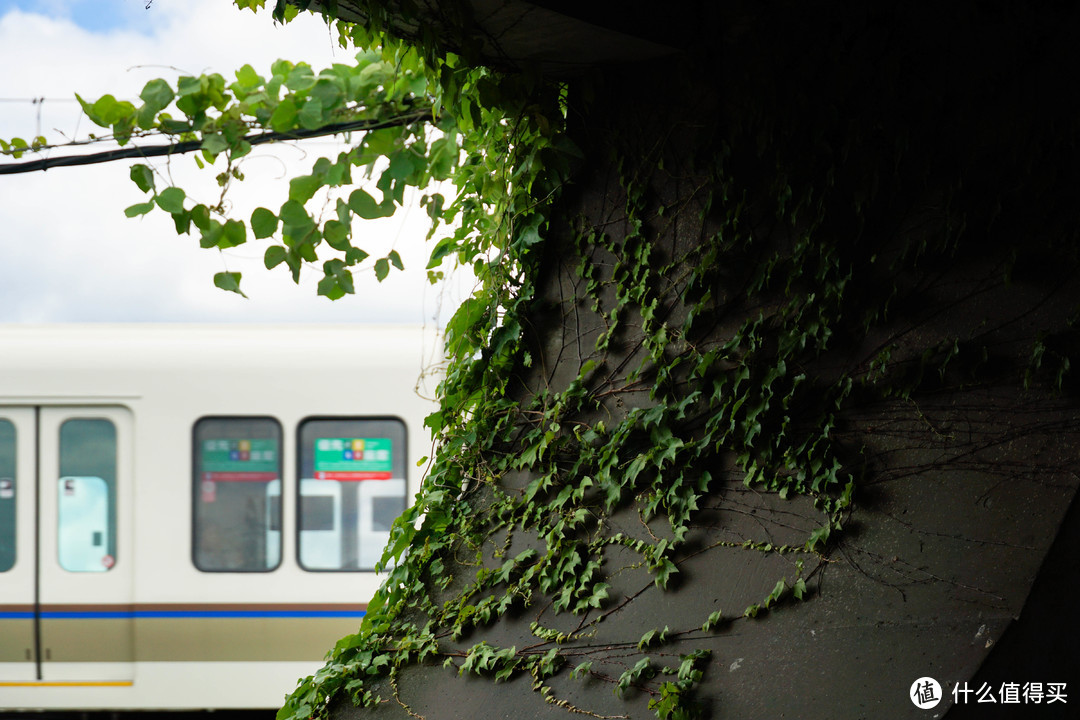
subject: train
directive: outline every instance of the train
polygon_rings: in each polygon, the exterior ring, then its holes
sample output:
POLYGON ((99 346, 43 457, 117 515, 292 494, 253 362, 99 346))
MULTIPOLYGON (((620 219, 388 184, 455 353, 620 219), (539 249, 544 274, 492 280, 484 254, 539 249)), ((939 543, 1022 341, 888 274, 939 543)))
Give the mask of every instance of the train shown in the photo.
POLYGON ((393 522, 416 492, 431 442, 422 422, 434 407, 429 371, 439 351, 437 335, 421 327, 390 326, 90 325, 0 326, 0 712, 270 710, 278 707, 299 678, 314 672, 339 638, 356 630, 381 577, 375 570, 393 522))

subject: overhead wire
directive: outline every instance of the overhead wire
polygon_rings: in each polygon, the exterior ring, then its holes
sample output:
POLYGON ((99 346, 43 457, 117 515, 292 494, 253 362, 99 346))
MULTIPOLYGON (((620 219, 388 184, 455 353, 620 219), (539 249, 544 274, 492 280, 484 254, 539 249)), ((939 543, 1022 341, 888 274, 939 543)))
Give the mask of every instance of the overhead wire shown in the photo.
MULTIPOLYGON (((0 175, 45 171, 53 167, 76 166, 98 164, 125 159, 156 157, 194 152, 202 148, 203 140, 191 140, 161 145, 128 147, 96 153, 43 158, 22 162, 0 164, 0 175)), ((356 131, 371 131, 389 127, 397 127, 432 118, 431 109, 425 108, 384 120, 357 120, 331 124, 310 130, 304 129, 287 132, 264 132, 247 135, 241 138, 253 146, 267 143, 290 141, 356 131)))

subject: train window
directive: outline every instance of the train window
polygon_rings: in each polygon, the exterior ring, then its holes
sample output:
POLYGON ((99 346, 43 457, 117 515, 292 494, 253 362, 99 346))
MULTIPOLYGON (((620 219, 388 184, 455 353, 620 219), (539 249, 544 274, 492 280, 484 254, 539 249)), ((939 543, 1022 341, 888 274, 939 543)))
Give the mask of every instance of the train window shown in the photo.
POLYGON ((0 572, 8 571, 14 566, 16 555, 15 473, 16 431, 12 422, 0 418, 0 572))
POLYGON ((195 566, 201 571, 264 572, 279 567, 281 556, 281 427, 274 418, 202 418, 196 424, 194 430, 194 491, 193 559, 195 566))
POLYGON ((299 426, 298 545, 299 563, 307 570, 338 571, 373 570, 388 540, 390 525, 406 506, 406 430, 403 422, 393 418, 355 419, 307 419, 299 426))
POLYGON ((62 568, 71 572, 107 572, 116 563, 116 513, 117 435, 115 425, 107 419, 76 418, 65 421, 60 427, 58 497, 57 507, 58 561, 62 568))

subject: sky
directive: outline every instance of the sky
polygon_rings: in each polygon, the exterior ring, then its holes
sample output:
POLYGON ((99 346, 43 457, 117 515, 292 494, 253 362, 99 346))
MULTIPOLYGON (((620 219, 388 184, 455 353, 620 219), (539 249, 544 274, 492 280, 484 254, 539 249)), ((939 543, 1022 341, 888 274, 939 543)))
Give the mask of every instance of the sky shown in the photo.
MULTIPOLYGON (((316 295, 319 269, 306 270, 297 287, 283 265, 270 272, 261 263, 268 241, 254 241, 226 252, 199 249, 197 236, 176 234, 170 218, 163 211, 128 220, 122 210, 146 198, 129 179, 130 161, 0 176, 0 323, 108 322, 431 323, 443 322, 472 287, 464 275, 437 286, 428 285, 424 269, 429 251, 427 217, 419 207, 401 208, 394 218, 354 225, 355 242, 375 259, 396 248, 407 266, 379 285, 368 267, 358 271, 355 294, 333 302, 316 295), (213 275, 224 270, 241 272, 248 300, 213 287, 213 275)), ((306 15, 285 26, 275 25, 268 12, 240 11, 227 0, 137 0, 0 0, 0 119, 0 138, 44 136, 54 143, 98 130, 81 112, 74 93, 92 101, 105 93, 135 101, 146 81, 215 71, 232 80, 234 71, 249 62, 264 77, 276 58, 309 62, 317 71, 335 62, 350 62, 352 53, 338 48, 322 19, 306 15)), ((242 168, 247 178, 232 195, 235 216, 246 219, 257 205, 276 208, 287 198, 289 176, 306 173, 319 156, 335 157, 343 145, 333 138, 258 147, 242 168)), ((156 166, 169 173, 195 198, 212 205, 217 198, 216 170, 199 173, 189 155, 156 166)))

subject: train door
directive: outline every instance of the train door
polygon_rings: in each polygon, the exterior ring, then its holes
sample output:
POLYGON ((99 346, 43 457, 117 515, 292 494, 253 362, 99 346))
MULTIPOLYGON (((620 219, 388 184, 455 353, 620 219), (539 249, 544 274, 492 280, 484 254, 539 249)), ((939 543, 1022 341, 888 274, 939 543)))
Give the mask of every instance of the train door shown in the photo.
POLYGON ((34 521, 36 497, 34 476, 35 436, 35 414, 32 408, 0 408, 0 683, 37 680, 35 601, 35 549, 36 525, 34 521))
POLYGON ((4 432, 8 431, 7 447, 15 449, 11 482, 12 522, 11 567, 0 582, 0 606, 9 608, 2 624, 10 626, 10 638, 0 629, 0 653, 19 657, 3 658, 2 679, 54 683, 129 683, 133 676, 132 495, 132 424, 129 410, 115 407, 0 408, 0 475, 4 475, 4 432))

